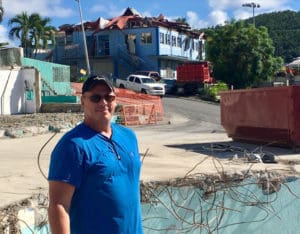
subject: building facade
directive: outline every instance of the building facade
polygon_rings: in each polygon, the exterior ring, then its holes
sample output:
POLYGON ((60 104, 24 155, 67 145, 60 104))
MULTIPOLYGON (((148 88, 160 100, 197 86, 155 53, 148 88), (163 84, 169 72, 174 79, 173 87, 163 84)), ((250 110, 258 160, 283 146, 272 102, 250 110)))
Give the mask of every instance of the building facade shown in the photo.
MULTIPOLYGON (((100 73, 108 75, 112 77, 124 78, 131 73, 141 70, 149 70, 158 71, 162 77, 176 78, 176 69, 177 65, 184 62, 205 60, 205 34, 191 30, 188 24, 180 22, 170 22, 161 15, 158 17, 142 17, 138 12, 131 8, 127 8, 123 15, 107 20, 100 18, 95 21, 84 23, 86 40, 91 73, 100 73)), ((48 54, 48 58, 52 60, 52 62, 69 65, 71 69, 71 81, 77 80, 80 76, 80 70, 87 68, 86 63, 84 45, 81 25, 62 25, 57 35, 56 44, 55 48, 48 54)))

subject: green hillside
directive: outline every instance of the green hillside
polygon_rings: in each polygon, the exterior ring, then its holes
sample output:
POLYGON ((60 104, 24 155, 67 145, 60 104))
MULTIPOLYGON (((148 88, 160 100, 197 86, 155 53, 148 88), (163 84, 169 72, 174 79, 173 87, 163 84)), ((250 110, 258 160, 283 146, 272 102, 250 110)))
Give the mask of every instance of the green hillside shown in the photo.
MULTIPOLYGON (((279 12, 276 12, 258 15, 255 18, 255 24, 257 27, 264 26, 268 28, 269 34, 273 41, 273 44, 275 48, 275 56, 281 56, 286 63, 291 62, 295 58, 300 56, 300 12, 290 11, 283 11, 279 12)), ((245 20, 245 23, 253 23, 253 18, 248 18, 250 19, 245 20)))

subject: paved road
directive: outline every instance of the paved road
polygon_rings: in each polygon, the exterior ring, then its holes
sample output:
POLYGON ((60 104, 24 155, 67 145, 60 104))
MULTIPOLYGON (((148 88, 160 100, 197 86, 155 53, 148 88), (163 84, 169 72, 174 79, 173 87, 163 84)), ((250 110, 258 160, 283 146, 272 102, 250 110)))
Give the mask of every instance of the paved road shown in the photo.
POLYGON ((167 131, 172 131, 177 132, 179 131, 187 133, 194 133, 208 132, 206 133, 215 132, 220 132, 224 133, 224 129, 220 124, 220 108, 219 104, 213 104, 206 102, 200 100, 200 99, 189 97, 191 98, 179 98, 166 96, 162 100, 164 108, 165 119, 170 121, 170 125, 165 125, 151 126, 152 129, 158 129, 162 132, 167 131))
POLYGON ((189 97, 191 98, 182 98, 168 97, 164 97, 163 100, 164 109, 167 114, 177 114, 185 117, 194 124, 205 122, 220 125, 220 108, 219 104, 214 104, 206 102, 203 101, 197 98, 189 97))

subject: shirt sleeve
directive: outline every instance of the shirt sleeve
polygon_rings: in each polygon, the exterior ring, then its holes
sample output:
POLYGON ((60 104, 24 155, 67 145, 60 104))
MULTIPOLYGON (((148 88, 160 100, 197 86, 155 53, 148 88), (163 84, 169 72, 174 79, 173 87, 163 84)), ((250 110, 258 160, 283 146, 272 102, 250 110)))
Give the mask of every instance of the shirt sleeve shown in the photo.
POLYGON ((68 183, 76 187, 80 185, 82 179, 83 171, 83 154, 79 147, 73 142, 69 140, 63 140, 58 143, 52 152, 51 156, 48 176, 48 180, 59 181, 68 183))

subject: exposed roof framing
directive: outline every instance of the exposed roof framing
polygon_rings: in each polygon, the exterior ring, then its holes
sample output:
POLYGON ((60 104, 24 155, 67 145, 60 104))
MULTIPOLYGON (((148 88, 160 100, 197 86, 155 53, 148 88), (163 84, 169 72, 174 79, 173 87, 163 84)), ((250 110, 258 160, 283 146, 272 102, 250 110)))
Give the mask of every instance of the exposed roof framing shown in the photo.
MULTIPOLYGON (((182 22, 169 21, 161 14, 157 17, 142 17, 140 13, 139 13, 134 9, 128 7, 122 15, 117 17, 112 18, 103 23, 104 19, 100 17, 95 21, 88 21, 84 23, 85 30, 90 31, 98 32, 102 30, 118 29, 121 30, 128 28, 149 27, 159 27, 157 26, 163 27, 185 33, 192 37, 200 37, 201 32, 191 30, 189 24, 182 22)), ((81 25, 74 25, 66 24, 59 27, 60 31, 70 32, 77 31, 81 31, 81 25)))

